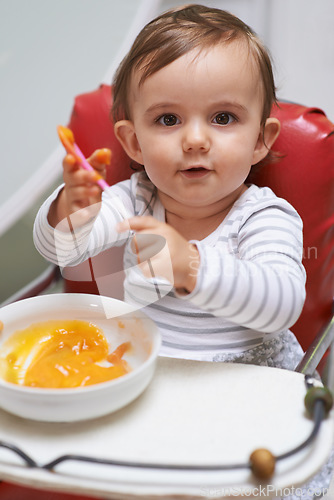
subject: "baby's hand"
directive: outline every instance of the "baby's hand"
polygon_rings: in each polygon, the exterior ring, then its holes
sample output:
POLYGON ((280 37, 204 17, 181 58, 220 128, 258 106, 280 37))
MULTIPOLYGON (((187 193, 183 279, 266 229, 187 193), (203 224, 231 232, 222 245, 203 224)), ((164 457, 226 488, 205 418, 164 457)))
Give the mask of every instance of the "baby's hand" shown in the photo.
MULTIPOLYGON (((51 206, 48 218, 50 224, 54 227, 62 220, 67 218, 70 215, 80 210, 79 225, 84 224, 86 219, 89 220, 93 215, 90 209, 85 213, 84 209, 100 202, 102 193, 101 189, 96 183, 96 176, 95 172, 85 170, 78 164, 73 156, 69 154, 64 158, 63 165, 63 177, 65 185, 58 197, 51 206)), ((90 164, 99 175, 105 178, 106 174, 106 165, 110 164, 111 152, 109 149, 99 149, 94 152, 88 160, 90 164)))
POLYGON ((174 288, 180 293, 190 293, 195 287, 197 279, 197 273, 199 265, 199 254, 196 246, 190 243, 170 225, 159 221, 153 217, 145 216, 137 216, 124 221, 118 225, 117 230, 121 232, 131 229, 135 231, 134 242, 135 249, 138 253, 139 266, 142 270, 145 276, 152 277, 152 267, 155 276, 161 276, 171 281, 170 270, 172 266, 174 288), (154 242, 149 238, 144 238, 145 233, 146 235, 154 234, 162 236, 166 241, 169 252, 160 252, 155 255, 151 256, 149 264, 147 261, 150 248, 154 242), (169 259, 168 263, 165 259, 169 259))

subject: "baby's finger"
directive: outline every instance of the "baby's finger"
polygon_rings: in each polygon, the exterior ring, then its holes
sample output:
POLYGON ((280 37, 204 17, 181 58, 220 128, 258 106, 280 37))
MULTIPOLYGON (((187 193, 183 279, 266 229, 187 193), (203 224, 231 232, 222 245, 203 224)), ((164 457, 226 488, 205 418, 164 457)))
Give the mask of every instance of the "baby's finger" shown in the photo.
POLYGON ((110 149, 105 148, 94 151, 94 153, 89 157, 88 161, 93 168, 103 175, 104 174, 106 165, 109 165, 111 160, 111 153, 110 149))
POLYGON ((63 179, 67 187, 83 185, 88 185, 95 184, 96 180, 96 171, 88 171, 78 166, 76 163, 73 165, 66 163, 63 167, 63 179))
POLYGON ((79 167, 79 166, 74 156, 70 154, 68 154, 64 157, 63 162, 63 166, 64 170, 68 171, 72 171, 78 169, 79 167))

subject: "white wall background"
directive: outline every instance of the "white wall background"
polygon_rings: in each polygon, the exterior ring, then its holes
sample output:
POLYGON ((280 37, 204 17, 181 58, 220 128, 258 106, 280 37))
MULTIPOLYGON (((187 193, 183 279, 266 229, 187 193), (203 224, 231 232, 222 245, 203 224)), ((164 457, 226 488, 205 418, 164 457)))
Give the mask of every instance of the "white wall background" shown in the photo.
POLYGON ((67 124, 75 95, 95 89, 101 82, 106 72, 119 50, 140 5, 139 0, 127 0, 122 2, 112 0, 0 0, 0 132, 2 167, 6 176, 0 184, 0 208, 4 217, 0 221, 0 229, 19 212, 20 203, 27 208, 27 200, 33 200, 35 194, 55 178, 54 170, 50 165, 40 172, 40 168, 59 143, 56 131, 57 124, 67 124), (18 200, 13 197, 21 186, 25 187, 18 200))
MULTIPOLYGON (((46 160, 58 146, 58 156, 63 154, 56 133, 56 126, 67 122, 75 95, 95 89, 108 73, 108 83, 132 23, 142 4, 150 10, 138 20, 143 22, 169 7, 192 2, 186 0, 60 0, 0 0, 0 140, 1 152, 0 203, 0 301, 35 275, 37 270, 46 265, 33 249, 31 238, 32 226, 37 207, 52 182, 61 175, 61 160, 52 166, 46 160), (1 226, 5 232, 1 238, 1 226)), ((334 0, 204 0, 197 2, 228 10, 240 17, 257 31, 272 52, 279 97, 324 109, 334 122, 333 84, 334 80, 334 0)))

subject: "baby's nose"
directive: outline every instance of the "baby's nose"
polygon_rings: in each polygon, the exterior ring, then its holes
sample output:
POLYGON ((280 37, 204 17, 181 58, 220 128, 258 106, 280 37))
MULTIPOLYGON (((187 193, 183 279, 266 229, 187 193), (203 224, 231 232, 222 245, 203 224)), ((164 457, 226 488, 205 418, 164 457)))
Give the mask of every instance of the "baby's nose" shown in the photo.
POLYGON ((208 150, 210 146, 210 139, 209 132, 206 126, 197 122, 195 122, 187 125, 184 130, 183 144, 183 148, 185 152, 191 151, 195 151, 199 150, 204 152, 208 150))

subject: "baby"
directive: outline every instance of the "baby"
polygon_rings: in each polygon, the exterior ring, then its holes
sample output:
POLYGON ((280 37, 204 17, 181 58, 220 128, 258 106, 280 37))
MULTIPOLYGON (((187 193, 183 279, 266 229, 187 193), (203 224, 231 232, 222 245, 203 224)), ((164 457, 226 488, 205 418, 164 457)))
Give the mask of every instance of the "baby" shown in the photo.
MULTIPOLYGON (((144 27, 118 69, 113 82, 113 114, 115 133, 126 152, 138 167, 130 179, 111 187, 102 193, 96 184, 94 174, 79 167, 69 154, 64 161, 64 182, 41 207, 34 226, 34 240, 37 248, 46 259, 62 266, 76 265, 108 248, 125 244, 125 299, 140 306, 157 324, 162 334, 162 355, 199 360, 239 362, 294 369, 302 356, 302 350, 290 328, 299 317, 305 298, 305 273, 302 263, 302 222, 295 209, 268 189, 246 183, 251 169, 269 155, 280 129, 279 121, 269 115, 276 100, 271 63, 267 51, 252 30, 240 20, 227 12, 198 5, 192 5, 162 14, 144 27)), ((88 159, 97 172, 103 175, 111 153, 107 150, 98 150, 88 159)), ((308 486, 309 491, 328 485, 333 467, 327 464, 308 486)))
MULTIPOLYGON (((62 266, 75 265, 114 245, 121 245, 125 239, 126 300, 137 302, 159 327, 163 338, 161 355, 201 360, 243 362, 294 369, 303 353, 290 329, 302 311, 305 295, 305 273, 302 263, 302 223, 294 208, 269 189, 246 184, 251 168, 265 158, 279 133, 280 123, 269 114, 276 99, 271 63, 265 48, 251 29, 240 20, 227 12, 198 5, 168 11, 144 27, 118 69, 113 82, 115 133, 127 154, 138 166, 138 171, 128 180, 111 187, 102 195, 93 174, 80 168, 73 157, 67 156, 64 161, 64 183, 41 207, 34 228, 35 245, 45 258, 62 266), (160 237, 160 251, 153 251, 160 237)), ((90 157, 90 164, 103 175, 109 151, 99 150, 90 157)))

